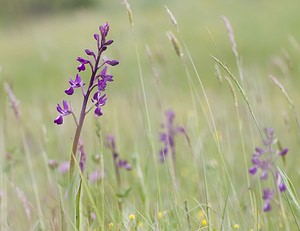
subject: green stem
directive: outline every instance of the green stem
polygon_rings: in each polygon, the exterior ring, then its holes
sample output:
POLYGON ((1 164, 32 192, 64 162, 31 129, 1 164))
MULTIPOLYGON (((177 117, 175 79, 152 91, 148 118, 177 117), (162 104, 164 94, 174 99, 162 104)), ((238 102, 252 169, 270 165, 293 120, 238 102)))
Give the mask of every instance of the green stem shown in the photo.
POLYGON ((76 197, 76 227, 78 231, 80 231, 80 204, 81 192, 82 180, 80 180, 79 187, 76 197))

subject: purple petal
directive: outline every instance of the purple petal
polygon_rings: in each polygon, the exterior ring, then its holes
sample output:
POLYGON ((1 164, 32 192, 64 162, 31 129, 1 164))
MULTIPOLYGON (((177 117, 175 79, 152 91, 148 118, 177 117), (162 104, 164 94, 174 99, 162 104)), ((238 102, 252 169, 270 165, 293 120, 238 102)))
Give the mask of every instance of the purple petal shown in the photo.
POLYGON ((132 167, 127 161, 124 167, 127 171, 129 171, 133 168, 132 167))
POLYGON ((102 111, 100 107, 96 107, 95 111, 94 112, 97 117, 101 117, 99 116, 103 115, 102 111))
POLYGON ((56 106, 57 111, 61 114, 64 114, 65 113, 63 109, 61 108, 60 104, 57 104, 57 108, 56 106))
POLYGON ((64 174, 68 172, 70 168, 70 165, 68 161, 66 161, 62 162, 59 166, 58 169, 61 174, 64 174))
POLYGON ((267 188, 263 190, 263 199, 266 200, 271 200, 273 198, 273 194, 274 194, 272 190, 268 188, 267 188))
POLYGON ((265 152, 263 148, 259 147, 256 147, 255 150, 258 155, 261 155, 265 152))
POLYGON ((125 166, 126 162, 127 161, 119 159, 118 163, 118 167, 121 168, 125 166))
POLYGON ((105 44, 106 46, 107 44, 107 46, 112 44, 113 42, 113 40, 108 40, 105 44))
POLYGON ((166 142, 167 140, 167 134, 163 133, 161 133, 160 136, 160 141, 166 142))
POLYGON ((175 114, 172 109, 168 109, 170 110, 166 111, 166 116, 169 124, 172 124, 175 116, 175 114))
POLYGON ((286 155, 288 151, 288 148, 285 148, 279 152, 279 155, 282 156, 286 155))
POLYGON ((95 41, 96 39, 98 42, 99 38, 99 35, 98 34, 94 34, 95 41))
POLYGON ((106 99, 106 94, 102 95, 99 99, 98 97, 98 103, 97 104, 101 106, 104 106, 106 102, 107 98, 106 99))
POLYGON ((109 30, 109 24, 106 22, 105 24, 100 26, 99 29, 103 40, 107 35, 109 30))
POLYGON ((80 84, 81 82, 81 78, 79 74, 76 74, 75 82, 76 84, 80 84))
POLYGON ((168 149, 169 148, 165 147, 161 149, 159 155, 160 153, 160 158, 161 162, 165 162, 164 161, 168 153, 168 149))
POLYGON ((85 49, 85 53, 90 56, 93 55, 91 56, 95 56, 94 52, 88 49, 85 49))
POLYGON ((89 62, 89 61, 81 57, 78 57, 77 60, 79 62, 82 64, 88 64, 89 62))
POLYGON ((268 172, 267 171, 263 171, 260 176, 260 179, 265 180, 268 178, 268 172))
POLYGON ((268 200, 264 205, 264 210, 263 208, 264 212, 268 212, 271 211, 272 208, 270 203, 268 200))
POLYGON ((98 170, 95 171, 91 173, 90 173, 89 177, 89 181, 92 183, 95 183, 101 180, 103 177, 100 171, 98 170))
POLYGON ((78 71, 80 72, 85 70, 86 69, 84 64, 80 64, 77 68, 78 71))
POLYGON ((260 165, 261 163, 262 162, 258 159, 260 158, 254 157, 252 159, 252 163, 255 165, 260 165))
POLYGON ((249 173, 253 175, 257 172, 257 168, 254 166, 249 169, 249 173))
POLYGON ((63 122, 63 117, 64 116, 60 115, 54 120, 54 123, 58 124, 56 125, 61 125, 63 122))
POLYGON ((71 87, 66 90, 65 91, 65 92, 67 95, 71 95, 75 92, 74 91, 73 87, 71 87))
POLYGON ((102 70, 100 74, 100 76, 104 77, 106 74, 107 70, 107 66, 105 66, 102 70))
POLYGON ((282 182, 278 185, 280 192, 282 192, 286 191, 286 185, 282 182))
POLYGON ((65 113, 69 111, 69 107, 67 101, 65 100, 63 100, 63 106, 65 113))
POLYGON ((282 178, 281 174, 277 171, 276 172, 276 182, 278 187, 280 191, 280 192, 284 192, 286 190, 286 186, 282 180, 282 178))
POLYGON ((106 63, 112 66, 115 66, 119 64, 119 61, 115 60, 110 60, 106 61, 106 63))
POLYGON ((98 101, 98 99, 100 96, 100 92, 98 91, 96 92, 95 92, 92 98, 92 102, 97 101, 98 101))
POLYGON ((178 133, 183 133, 184 135, 185 131, 185 128, 181 126, 178 127, 174 130, 178 133))

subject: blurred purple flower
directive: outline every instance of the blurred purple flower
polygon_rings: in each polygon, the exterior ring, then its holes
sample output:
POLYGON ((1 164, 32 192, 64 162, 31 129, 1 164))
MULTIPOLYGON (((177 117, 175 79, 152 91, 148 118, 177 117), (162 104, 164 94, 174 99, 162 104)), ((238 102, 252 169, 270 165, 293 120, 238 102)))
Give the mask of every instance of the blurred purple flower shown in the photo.
POLYGON ((263 194, 264 206, 264 211, 266 212, 270 211, 272 207, 271 206, 271 201, 273 197, 274 193, 271 189, 267 188, 263 190, 263 194))
POLYGON ((114 154, 116 151, 115 137, 112 135, 108 135, 106 141, 106 145, 110 150, 111 148, 111 150, 114 154))
POLYGON ((90 217, 91 221, 95 221, 96 219, 96 214, 94 212, 90 212, 90 217))
POLYGON ((84 149, 84 145, 82 141, 80 139, 78 147, 80 154, 80 159, 79 164, 81 171, 81 172, 85 172, 84 171, 86 164, 86 154, 84 149))
POLYGON ((115 137, 112 135, 108 135, 106 139, 106 146, 111 150, 113 158, 115 165, 115 167, 119 169, 122 168, 123 168, 129 171, 130 169, 131 171, 132 167, 128 162, 127 160, 123 159, 120 158, 118 152, 117 154, 116 148, 115 137))
POLYGON ((129 171, 129 169, 130 171, 132 167, 131 166, 126 160, 119 159, 118 163, 118 167, 121 168, 123 168, 129 171))
POLYGON ((95 171, 90 173, 89 178, 88 178, 91 183, 95 183, 99 181, 103 178, 102 173, 98 170, 95 171))
MULTIPOLYGON (((274 131, 271 127, 264 129, 265 137, 262 142, 264 147, 256 147, 254 152, 252 156, 252 162, 253 166, 249 170, 250 175, 254 175, 259 172, 261 180, 268 180, 269 176, 273 176, 280 193, 286 191, 286 186, 282 179, 281 175, 277 168, 276 161, 279 156, 284 156, 288 153, 288 148, 278 150, 275 145, 278 143, 277 139, 275 138, 274 131)), ((264 189, 263 194, 263 198, 265 202, 264 207, 264 211, 266 212, 271 210, 271 202, 273 195, 273 191, 269 189, 264 189)))
POLYGON ((175 158, 175 137, 178 133, 185 134, 185 129, 181 126, 175 126, 174 123, 175 114, 172 109, 170 109, 165 112, 166 117, 166 121, 163 125, 162 123, 162 128, 164 128, 164 130, 160 135, 160 140, 163 144, 163 146, 160 151, 160 161, 164 161, 166 157, 169 153, 172 155, 172 158, 175 158))
POLYGON ((52 170, 57 168, 58 164, 56 160, 51 159, 49 160, 48 161, 48 165, 51 170, 52 168, 52 170))
POLYGON ((68 161, 64 161, 59 165, 58 170, 61 174, 64 174, 68 172, 70 168, 70 165, 68 161))

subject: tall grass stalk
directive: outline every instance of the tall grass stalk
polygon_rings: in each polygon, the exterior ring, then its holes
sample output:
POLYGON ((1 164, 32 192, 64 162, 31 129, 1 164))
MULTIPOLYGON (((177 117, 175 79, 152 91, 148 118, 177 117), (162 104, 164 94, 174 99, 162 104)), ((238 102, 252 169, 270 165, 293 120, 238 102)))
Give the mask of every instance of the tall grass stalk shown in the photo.
MULTIPOLYGON (((96 215, 96 217, 100 225, 103 224, 98 210, 94 199, 93 198, 92 193, 89 187, 86 179, 81 170, 78 162, 77 159, 74 159, 74 163, 79 173, 81 179, 80 182, 78 192, 76 196, 76 206, 79 206, 81 201, 80 199, 81 193, 81 184, 82 184, 84 189, 87 194, 89 201, 91 204, 92 208, 93 208, 96 215)), ((78 217, 79 219, 77 220, 76 221, 76 228, 80 231, 81 229, 80 222, 80 217, 78 217)), ((80 207, 76 209, 76 215, 80 215, 81 210, 80 207)), ((101 227, 101 229, 102 230, 104 230, 104 227, 101 227)))
MULTIPOLYGON (((187 77, 190 90, 191 98, 194 112, 196 116, 197 120, 197 124, 199 123, 198 121, 199 115, 198 117, 196 102, 194 94, 196 95, 208 124, 209 128, 214 137, 214 135, 213 131, 211 129, 210 123, 204 105, 203 105, 199 95, 198 95, 196 90, 195 88, 195 84, 193 83, 191 75, 187 65, 183 57, 183 54, 180 47, 178 40, 173 38, 176 38, 175 35, 169 33, 169 36, 168 36, 172 43, 176 52, 177 56, 179 56, 181 62, 184 68, 187 77)), ((206 169, 205 162, 203 153, 201 156, 202 158, 202 163, 204 174, 205 196, 206 204, 208 205, 208 201, 209 201, 208 197, 209 193, 208 192, 209 188, 207 182, 206 173, 206 169)), ((206 212, 208 221, 209 221, 210 215, 209 207, 207 206, 206 207, 206 212)), ((210 230, 210 223, 208 223, 208 231, 210 230)), ((195 164, 197 163, 196 161, 195 164)))
POLYGON ((41 223, 41 229, 43 230, 46 228, 44 222, 44 218, 41 205, 40 200, 39 192, 37 183, 36 183, 34 170, 30 151, 25 137, 26 137, 23 130, 21 130, 22 139, 24 148, 25 155, 27 162, 29 172, 31 180, 33 190, 37 207, 37 209, 40 225, 41 223))
POLYGON ((229 74, 230 77, 237 87, 240 93, 241 93, 244 100, 253 119, 255 123, 256 127, 259 132, 261 136, 262 138, 263 136, 263 134, 257 120, 252 108, 248 99, 248 97, 244 90, 236 78, 225 64, 215 57, 214 56, 210 56, 229 74))
POLYGON ((229 38, 232 46, 232 50, 234 54, 236 62, 238 69, 239 75, 241 82, 242 87, 243 85, 244 80, 243 69, 241 63, 240 58, 237 47, 237 43, 236 43, 234 34, 233 29, 230 22, 226 16, 222 16, 222 18, 224 22, 227 29, 229 38))
POLYGON ((298 230, 300 230, 300 228, 297 218, 299 219, 300 217, 300 208, 299 199, 297 195, 296 196, 296 191, 294 186, 290 179, 284 171, 279 168, 277 168, 277 169, 282 177, 283 180, 286 186, 287 190, 284 194, 285 197, 290 209, 293 216, 293 218, 298 230), (294 206, 294 208, 293 208, 291 203, 292 202, 294 206), (294 209, 295 207, 296 211, 294 211, 294 209), (290 198, 291 200, 291 202, 290 203, 290 198))
POLYGON ((298 117, 296 108, 294 102, 290 96, 288 94, 285 88, 284 87, 275 76, 271 75, 269 75, 269 77, 281 91, 285 97, 288 102, 290 106, 295 120, 297 125, 297 127, 300 133, 300 123, 298 117))
POLYGON ((135 33, 134 23, 133 19, 133 15, 129 2, 126 0, 124 1, 126 9, 126 10, 128 14, 130 26, 131 26, 134 44, 135 53, 137 61, 140 81, 144 105, 145 114, 147 123, 147 127, 148 131, 147 133, 151 148, 150 152, 152 153, 153 159, 154 164, 153 164, 156 180, 156 185, 158 193, 159 203, 160 201, 160 208, 162 205, 160 183, 158 172, 157 164, 156 151, 153 138, 151 121, 150 120, 150 115, 149 111, 148 100, 146 95, 146 91, 144 82, 144 78, 142 68, 139 52, 137 42, 137 37, 135 33))

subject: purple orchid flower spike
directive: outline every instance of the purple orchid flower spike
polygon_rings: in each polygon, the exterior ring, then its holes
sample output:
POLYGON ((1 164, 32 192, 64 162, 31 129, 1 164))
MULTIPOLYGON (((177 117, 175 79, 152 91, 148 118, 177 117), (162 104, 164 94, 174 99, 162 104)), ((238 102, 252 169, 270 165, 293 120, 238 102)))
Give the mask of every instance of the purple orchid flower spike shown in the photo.
POLYGON ((267 188, 263 190, 263 194, 264 206, 264 212, 267 212, 271 210, 272 209, 271 202, 271 201, 273 197, 274 193, 271 189, 267 188))
POLYGON ((176 135, 181 133, 186 135, 185 129, 181 126, 175 126, 174 123, 175 114, 173 110, 169 109, 170 110, 167 110, 165 114, 166 118, 166 122, 162 125, 162 129, 163 127, 164 131, 160 133, 160 135, 159 140, 163 143, 163 147, 161 149, 159 153, 160 159, 163 162, 168 154, 172 154, 171 155, 174 160, 175 156, 175 137, 176 135))
POLYGON ((280 190, 272 190, 268 188, 263 190, 264 210, 266 213, 272 209, 271 202, 273 197, 274 191, 278 191, 281 193, 286 190, 286 186, 282 179, 281 173, 279 171, 276 164, 276 159, 280 156, 284 156, 288 153, 288 148, 280 149, 276 148, 276 144, 278 141, 275 136, 274 130, 271 128, 264 129, 265 137, 262 142, 264 147, 256 147, 252 157, 252 162, 253 166, 249 168, 249 172, 252 176, 258 173, 261 180, 266 180, 273 177, 273 179, 276 183, 276 187, 280 190))
POLYGON ((67 101, 63 100, 63 108, 59 105, 61 104, 57 104, 57 111, 61 114, 54 120, 54 124, 55 123, 59 125, 61 125, 63 122, 63 117, 68 115, 72 113, 72 112, 69 108, 67 101))
POLYGON ((95 50, 87 49, 84 50, 88 58, 78 57, 77 60, 80 63, 76 70, 81 73, 90 67, 91 73, 89 80, 87 81, 81 78, 81 76, 77 72, 75 79, 69 79, 70 87, 64 91, 68 95, 73 95, 76 88, 81 88, 83 97, 81 109, 79 114, 80 116, 78 120, 73 112, 69 107, 66 101, 63 101, 63 108, 58 104, 57 109, 60 115, 53 122, 59 125, 63 123, 63 117, 72 114, 76 124, 76 130, 73 142, 72 151, 70 158, 70 175, 73 175, 74 165, 74 156, 76 157, 79 140, 85 118, 86 114, 94 108, 94 113, 97 118, 103 115, 102 107, 106 104, 107 98, 105 92, 108 82, 113 82, 113 76, 108 73, 108 66, 115 66, 119 64, 119 61, 113 59, 111 60, 103 60, 103 54, 113 42, 113 40, 107 40, 109 29, 109 23, 99 26, 100 33, 94 34, 94 38, 97 42, 97 46, 95 50), (92 101, 92 104, 88 108, 88 104, 92 101), (85 82, 90 83, 85 86, 85 82))

